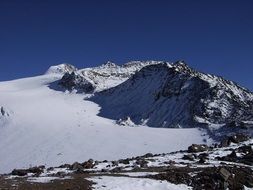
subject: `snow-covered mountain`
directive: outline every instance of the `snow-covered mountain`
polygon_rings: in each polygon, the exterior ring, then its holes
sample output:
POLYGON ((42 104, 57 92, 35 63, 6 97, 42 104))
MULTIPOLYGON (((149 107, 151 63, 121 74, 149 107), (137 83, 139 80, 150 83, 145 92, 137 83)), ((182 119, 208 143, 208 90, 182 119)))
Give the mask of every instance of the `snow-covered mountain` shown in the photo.
POLYGON ((212 142, 202 128, 192 128, 201 126, 210 129, 222 130, 222 126, 240 125, 250 129, 253 119, 252 115, 253 97, 251 92, 230 81, 224 80, 223 78, 198 72, 190 68, 183 62, 172 63, 160 61, 132 61, 121 66, 111 62, 92 68, 78 69, 68 64, 63 64, 50 67, 46 74, 40 76, 4 82, 0 82, 0 123, 0 172, 6 172, 18 167, 26 167, 41 164, 49 166, 86 160, 90 158, 102 160, 110 160, 144 154, 148 152, 154 153, 169 152, 187 148, 192 143, 212 142))
POLYGON ((247 90, 230 81, 225 80, 220 77, 200 73, 193 70, 183 63, 180 62, 175 64, 162 63, 145 67, 134 75, 128 80, 120 85, 102 92, 98 93, 92 99, 102 107, 100 115, 114 119, 119 119, 128 116, 135 122, 139 124, 143 123, 153 127, 192 127, 215 124, 216 125, 224 125, 236 122, 253 121, 253 94, 247 90))
MULTIPOLYGON (((208 140, 208 137, 202 135, 205 132, 197 129, 160 129, 150 128, 146 126, 123 126, 114 120, 99 116, 100 109, 100 105, 87 99, 92 94, 78 93, 71 91, 57 88, 58 84, 65 73, 69 73, 69 70, 61 70, 64 72, 48 72, 44 75, 4 82, 0 82, 0 105, 4 110, 8 110, 9 116, 4 113, 4 118, 8 118, 8 122, 0 123, 0 173, 9 172, 13 169, 32 166, 42 164, 48 166, 52 166, 79 161, 81 162, 90 158, 101 160, 110 160, 139 155, 149 152, 153 153, 168 152, 186 148, 193 143, 203 143, 204 138, 208 140)), ((106 86, 115 85, 115 82, 120 83, 128 79, 127 77, 120 77, 120 81, 116 80, 116 73, 114 77, 107 76, 97 77, 96 79, 104 82, 97 86, 98 91, 106 86)), ((101 69, 100 73, 110 70, 111 66, 104 65, 100 67, 92 69, 87 69, 75 71, 77 73, 92 70, 88 75, 91 76, 94 71, 101 69)), ((134 74, 134 69, 139 71, 140 67, 137 63, 130 66, 124 66, 129 73, 129 77, 134 74)), ((56 65, 53 70, 58 71, 59 69, 56 65)), ((63 64, 59 68, 65 68, 63 64)))
POLYGON ((239 86, 235 83, 216 76, 195 71, 186 65, 182 60, 175 63, 149 61, 147 62, 132 62, 119 66, 110 62, 99 67, 84 69, 71 73, 66 73, 61 80, 59 84, 70 89, 76 89, 83 92, 95 94, 96 95, 90 99, 101 106, 100 115, 104 117, 116 120, 120 120, 128 118, 137 124, 144 124, 153 127, 191 127, 208 126, 211 128, 216 128, 222 126, 240 125, 246 126, 253 122, 253 94, 248 90, 239 86))

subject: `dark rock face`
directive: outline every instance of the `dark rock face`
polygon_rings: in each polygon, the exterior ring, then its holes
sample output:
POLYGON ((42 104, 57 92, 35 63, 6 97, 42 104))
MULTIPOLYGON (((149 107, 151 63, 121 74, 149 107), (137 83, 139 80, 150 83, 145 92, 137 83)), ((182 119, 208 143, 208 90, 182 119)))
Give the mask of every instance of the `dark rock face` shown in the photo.
POLYGON ((61 80, 59 82, 59 86, 60 84, 63 88, 64 87, 69 90, 74 90, 74 89, 80 92, 88 93, 92 93, 93 92, 95 88, 92 83, 87 80, 83 77, 82 77, 74 72, 70 73, 65 73, 61 80))

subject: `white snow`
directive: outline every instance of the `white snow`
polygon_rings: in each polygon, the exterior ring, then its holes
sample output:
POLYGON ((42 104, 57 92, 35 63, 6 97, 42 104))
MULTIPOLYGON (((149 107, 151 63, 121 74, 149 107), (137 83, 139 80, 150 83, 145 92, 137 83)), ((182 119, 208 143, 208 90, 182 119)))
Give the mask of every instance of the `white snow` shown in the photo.
POLYGON ((182 184, 177 185, 164 181, 150 179, 140 178, 120 177, 103 176, 101 177, 94 177, 90 179, 97 184, 93 185, 94 189, 99 190, 134 190, 132 189, 141 190, 187 190, 192 189, 192 188, 186 185, 182 184))
POLYGON ((95 91, 100 91, 114 87, 124 82, 131 77, 131 76, 144 67, 148 65, 152 65, 161 63, 161 61, 147 61, 143 62, 139 61, 134 61, 121 65, 117 65, 111 62, 107 62, 107 63, 97 67, 80 69, 75 73, 83 77, 92 84, 96 87, 95 91))
POLYGON ((253 190, 253 188, 251 188, 244 186, 244 190, 253 190))
POLYGON ((100 117, 97 115, 100 109, 99 105, 90 101, 84 100, 85 95, 53 90, 48 87, 49 83, 53 82, 61 78, 63 75, 51 74, 10 81, 4 82, 0 82, 0 106, 6 107, 12 110, 11 120, 7 123, 0 126, 0 173, 9 172, 15 168, 20 168, 43 164, 49 167, 77 161, 81 162, 91 158, 95 160, 112 160, 145 154, 149 152, 156 153, 169 152, 187 148, 191 143, 203 143, 202 132, 197 129, 175 129, 151 128, 143 126, 137 127, 122 127, 115 124, 115 121, 100 117))
POLYGON ((43 183, 48 183, 52 181, 58 179, 56 180, 70 179, 70 177, 61 178, 57 177, 52 177, 45 176, 41 177, 30 177, 26 180, 30 182, 43 183))
POLYGON ((157 172, 126 172, 122 173, 118 173, 118 174, 125 175, 132 177, 140 177, 144 176, 153 175, 160 174, 157 172))
POLYGON ((63 74, 67 72, 72 73, 70 72, 77 71, 77 69, 72 65, 65 63, 61 64, 52 66, 47 70, 45 74, 63 74))

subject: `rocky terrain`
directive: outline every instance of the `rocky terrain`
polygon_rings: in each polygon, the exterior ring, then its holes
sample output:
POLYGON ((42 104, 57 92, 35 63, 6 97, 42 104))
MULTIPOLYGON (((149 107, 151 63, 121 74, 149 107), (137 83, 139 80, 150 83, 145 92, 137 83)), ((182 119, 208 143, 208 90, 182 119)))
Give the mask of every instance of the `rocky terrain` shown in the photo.
POLYGON ((40 166, 27 169, 15 169, 9 174, 1 175, 0 180, 0 189, 92 189, 108 189, 113 188, 115 184, 108 183, 106 179, 109 179, 111 182, 125 179, 130 180, 137 185, 138 180, 150 180, 155 183, 157 181, 162 184, 168 183, 172 189, 211 189, 216 190, 225 189, 236 190, 253 188, 253 139, 242 134, 235 134, 226 138, 221 142, 212 146, 208 146, 203 144, 194 144, 188 147, 188 150, 183 150, 175 152, 159 154, 154 154, 148 153, 144 155, 130 158, 111 161, 96 161, 91 159, 81 163, 76 162, 72 164, 66 164, 56 167, 45 168, 45 166, 40 166))

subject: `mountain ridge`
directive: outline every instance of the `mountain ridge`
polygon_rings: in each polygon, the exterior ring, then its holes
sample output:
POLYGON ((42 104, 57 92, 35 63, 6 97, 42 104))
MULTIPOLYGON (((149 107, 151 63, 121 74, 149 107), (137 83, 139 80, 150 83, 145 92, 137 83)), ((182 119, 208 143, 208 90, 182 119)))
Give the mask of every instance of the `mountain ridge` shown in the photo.
POLYGON ((116 120, 122 120, 128 118, 138 124, 147 124, 152 127, 184 127, 211 126, 211 128, 217 128, 230 125, 235 122, 243 124, 246 121, 253 120, 253 93, 249 90, 240 86, 235 82, 227 80, 222 77, 212 75, 197 71, 188 66, 184 61, 178 61, 174 63, 170 63, 165 61, 153 61, 141 62, 136 61, 127 63, 119 66, 114 63, 110 62, 99 67, 83 69, 71 74, 66 73, 60 81, 59 84, 66 87, 70 90, 81 88, 79 80, 84 83, 82 92, 93 94, 90 100, 95 102, 101 105, 101 109, 100 116, 107 117, 116 120), (99 82, 113 79, 118 81, 112 85, 108 84, 101 87, 99 82), (150 84, 154 83, 155 87, 151 89, 150 84), (131 67, 127 70, 120 70, 126 67, 131 67), (65 77, 73 75, 67 81, 65 77), (137 97, 142 95, 145 94, 145 98, 137 97), (102 78, 94 82, 92 79, 102 78), (144 94, 148 88, 150 92, 144 94), (169 117, 166 112, 171 112, 169 117), (131 96, 131 102, 127 97, 131 96), (133 92, 135 95, 128 95, 133 92), (136 86, 136 81, 140 83, 136 86), (94 74, 90 76, 89 72, 94 74), (145 102, 141 101, 146 98, 145 102))

